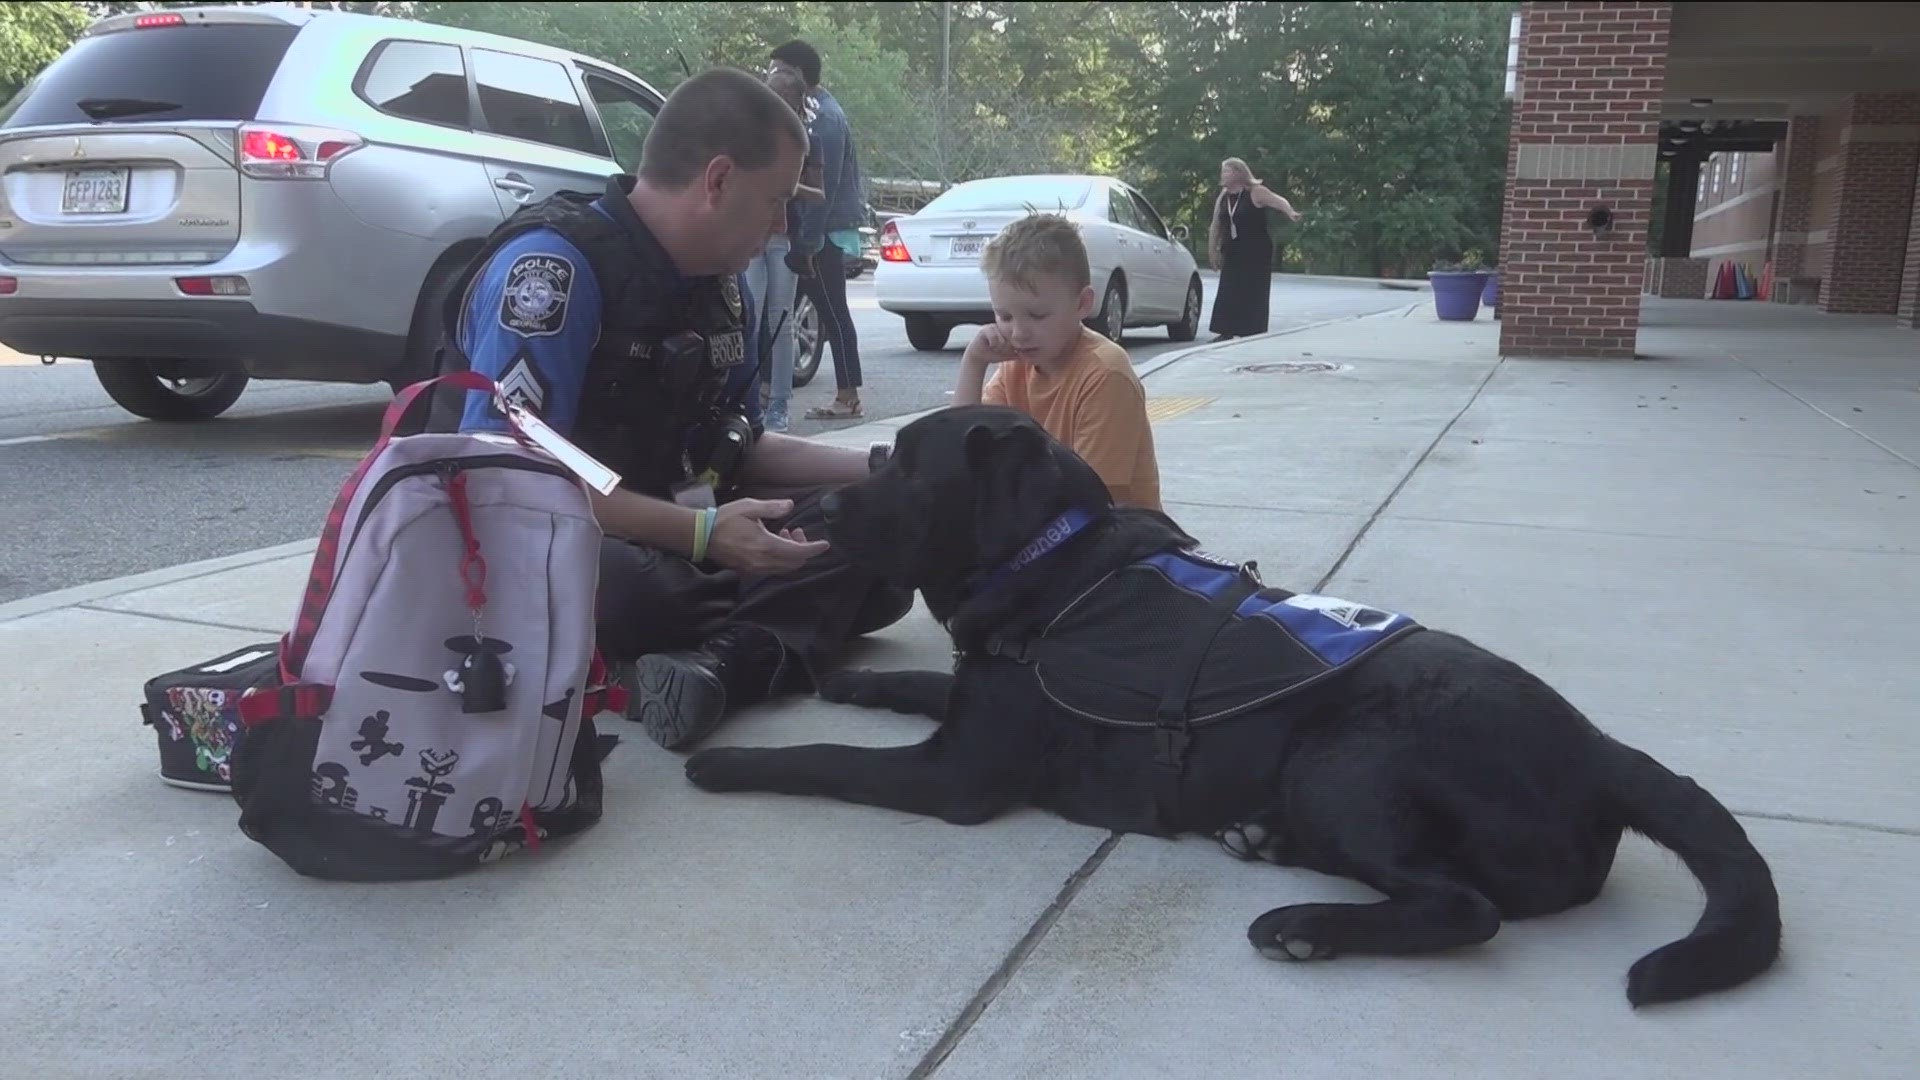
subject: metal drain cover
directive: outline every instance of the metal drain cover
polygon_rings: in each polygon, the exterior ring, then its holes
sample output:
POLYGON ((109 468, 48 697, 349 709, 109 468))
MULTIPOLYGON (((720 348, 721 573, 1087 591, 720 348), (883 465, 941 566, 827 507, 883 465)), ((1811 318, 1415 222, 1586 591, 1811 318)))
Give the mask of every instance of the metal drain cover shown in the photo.
POLYGON ((1337 370, 1338 364, 1321 361, 1287 361, 1250 364, 1234 368, 1234 372, 1259 374, 1278 373, 1303 373, 1324 372, 1337 370))

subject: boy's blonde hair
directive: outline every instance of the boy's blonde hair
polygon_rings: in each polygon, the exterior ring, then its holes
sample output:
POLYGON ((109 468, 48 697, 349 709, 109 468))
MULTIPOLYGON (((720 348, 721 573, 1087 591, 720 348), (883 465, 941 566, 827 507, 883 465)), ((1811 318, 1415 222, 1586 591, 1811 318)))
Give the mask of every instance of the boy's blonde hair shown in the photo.
POLYGON ((1007 225, 986 247, 981 258, 981 268, 989 279, 1007 281, 1028 292, 1038 292, 1038 279, 1045 276, 1062 278, 1077 291, 1091 286, 1091 274, 1089 260, 1084 243, 1076 227, 1062 215, 1051 213, 1031 213, 1007 225))

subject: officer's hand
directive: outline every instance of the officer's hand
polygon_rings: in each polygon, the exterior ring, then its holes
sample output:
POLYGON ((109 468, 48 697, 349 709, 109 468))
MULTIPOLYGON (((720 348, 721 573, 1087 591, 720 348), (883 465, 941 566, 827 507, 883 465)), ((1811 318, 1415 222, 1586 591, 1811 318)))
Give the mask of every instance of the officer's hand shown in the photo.
POLYGON ((794 572, 830 548, 826 541, 809 541, 800 530, 786 530, 779 534, 770 531, 764 522, 782 517, 792 512, 792 502, 787 500, 773 501, 739 499, 718 507, 708 548, 709 559, 723 567, 751 575, 773 575, 794 572))
POLYGON ((784 257, 785 265, 800 278, 810 278, 814 276, 815 272, 811 256, 790 249, 784 257))

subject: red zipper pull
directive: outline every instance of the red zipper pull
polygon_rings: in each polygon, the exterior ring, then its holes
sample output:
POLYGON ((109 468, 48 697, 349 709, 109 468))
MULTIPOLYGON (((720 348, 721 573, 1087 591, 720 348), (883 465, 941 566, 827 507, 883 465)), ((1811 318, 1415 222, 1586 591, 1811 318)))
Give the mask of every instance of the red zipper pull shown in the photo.
POLYGON ((536 852, 541 844, 540 834, 535 822, 532 809, 527 803, 523 802, 520 814, 520 820, 526 847, 529 852, 536 852))

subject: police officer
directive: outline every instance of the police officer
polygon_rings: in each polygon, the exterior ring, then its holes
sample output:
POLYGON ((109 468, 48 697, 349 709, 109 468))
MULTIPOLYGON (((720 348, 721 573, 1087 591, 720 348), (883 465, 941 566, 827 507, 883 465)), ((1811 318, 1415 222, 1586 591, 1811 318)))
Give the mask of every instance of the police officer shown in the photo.
MULTIPOLYGON (((746 350, 738 276, 786 221, 808 141, 803 122, 770 88, 744 72, 718 68, 690 78, 669 95, 647 136, 636 177, 614 177, 599 196, 565 193, 518 211, 495 232, 456 287, 446 368, 471 367, 622 477, 620 489, 593 502, 604 532, 596 622, 598 645, 633 698, 628 711, 662 747, 682 748, 706 736, 726 716, 763 698, 777 686, 799 686, 848 639, 893 623, 911 607, 911 594, 856 571, 828 550, 818 503, 828 490, 868 474, 886 448, 846 449, 764 431, 748 415, 759 380, 741 369, 746 350)), ((458 422, 463 430, 506 430, 505 421, 487 394, 471 392, 458 422)))

